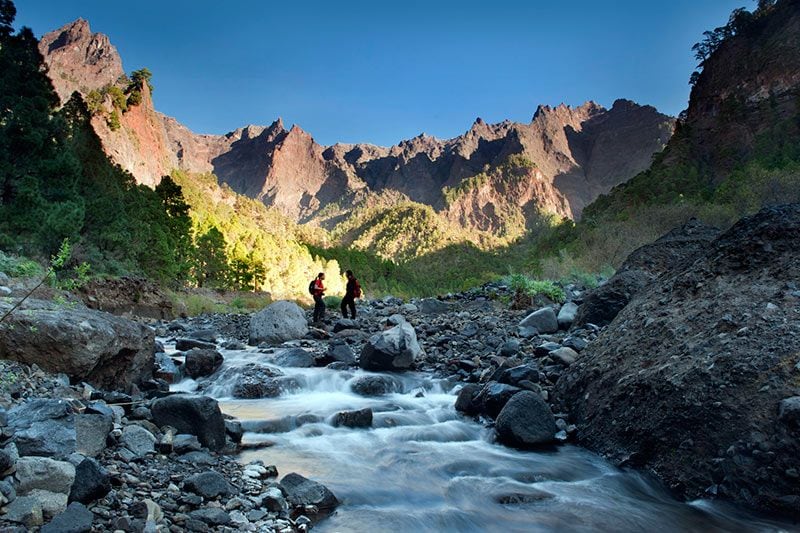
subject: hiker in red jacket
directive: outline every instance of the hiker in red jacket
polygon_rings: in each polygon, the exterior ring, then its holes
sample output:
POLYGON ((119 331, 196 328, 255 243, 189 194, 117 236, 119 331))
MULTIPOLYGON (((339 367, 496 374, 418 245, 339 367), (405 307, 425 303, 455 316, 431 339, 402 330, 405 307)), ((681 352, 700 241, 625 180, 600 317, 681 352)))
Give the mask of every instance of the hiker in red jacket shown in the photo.
POLYGON ((348 307, 350 310, 351 318, 356 319, 356 314, 355 299, 361 297, 361 286, 351 270, 347 270, 346 273, 347 282, 345 295, 341 302, 341 311, 344 318, 348 318, 348 307))
POLYGON ((313 297, 315 304, 313 317, 313 321, 316 323, 321 321, 325 316, 326 307, 323 298, 325 290, 323 282, 325 278, 325 274, 320 272, 313 283, 313 297))

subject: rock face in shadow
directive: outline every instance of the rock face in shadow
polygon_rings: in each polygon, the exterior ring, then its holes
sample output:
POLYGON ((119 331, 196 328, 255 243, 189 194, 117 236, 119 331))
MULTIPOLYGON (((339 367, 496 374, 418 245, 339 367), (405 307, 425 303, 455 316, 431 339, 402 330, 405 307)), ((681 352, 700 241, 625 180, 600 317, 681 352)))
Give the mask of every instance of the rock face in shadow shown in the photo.
POLYGON ((654 242, 643 246, 632 252, 613 277, 604 284, 589 292, 577 312, 573 323, 574 327, 582 327, 589 323, 602 326, 611 322, 636 294, 661 275, 688 264, 705 251, 710 243, 719 235, 719 230, 692 219, 682 226, 669 232, 654 242))
POLYGON ((797 395, 800 376, 800 356, 795 348, 800 337, 800 247, 800 204, 766 208, 754 216, 743 219, 712 242, 691 261, 677 264, 675 269, 666 272, 635 297, 557 382, 557 398, 578 426, 579 442, 620 462, 652 470, 675 491, 689 498, 717 496, 765 509, 799 514, 800 490, 796 477, 800 443, 800 427, 781 410, 797 395))
MULTIPOLYGON (((146 326, 106 313, 84 308, 72 308, 41 300, 28 300, 3 322, 0 337, 0 358, 35 364, 50 372, 67 374, 73 382, 85 381, 99 388, 110 390, 126 390, 133 384, 152 377, 154 362, 154 331, 146 326)), ((0 301, 0 314, 4 314, 12 305, 0 301)))

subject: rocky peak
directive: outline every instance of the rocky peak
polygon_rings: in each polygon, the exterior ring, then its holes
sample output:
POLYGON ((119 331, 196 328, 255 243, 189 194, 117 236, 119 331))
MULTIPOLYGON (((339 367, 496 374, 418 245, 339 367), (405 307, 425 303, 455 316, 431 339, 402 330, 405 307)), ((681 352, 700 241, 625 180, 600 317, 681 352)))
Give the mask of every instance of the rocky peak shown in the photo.
POLYGON ((115 83, 124 75, 121 58, 107 36, 100 33, 92 33, 88 21, 79 19, 43 36, 38 47, 50 71, 54 74, 51 78, 57 93, 64 103, 76 89, 84 94, 92 90, 115 83))

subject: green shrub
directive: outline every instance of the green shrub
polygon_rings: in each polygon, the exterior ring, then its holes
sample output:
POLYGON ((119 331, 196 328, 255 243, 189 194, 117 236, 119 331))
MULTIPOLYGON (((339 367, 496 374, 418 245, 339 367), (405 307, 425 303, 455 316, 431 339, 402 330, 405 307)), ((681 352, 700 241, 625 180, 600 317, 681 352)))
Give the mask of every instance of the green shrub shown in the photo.
POLYGON ((8 255, 0 251, 0 272, 4 272, 11 277, 18 277, 22 278, 39 277, 44 275, 44 268, 37 262, 27 258, 12 255, 8 255))
POLYGON ((566 296, 562 288, 552 281, 548 280, 538 280, 523 274, 513 273, 503 279, 515 293, 533 298, 539 295, 545 296, 552 301, 560 303, 566 300, 566 296))
POLYGON ((338 296, 330 296, 324 296, 323 301, 328 308, 338 308, 341 304, 342 298, 338 296))

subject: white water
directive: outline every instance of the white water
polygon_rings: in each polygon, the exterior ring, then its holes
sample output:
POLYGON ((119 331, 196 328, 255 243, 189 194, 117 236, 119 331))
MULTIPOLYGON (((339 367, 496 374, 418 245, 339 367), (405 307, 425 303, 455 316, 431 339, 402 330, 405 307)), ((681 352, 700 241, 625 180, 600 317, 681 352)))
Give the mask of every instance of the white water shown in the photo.
MULTIPOLYGON (((350 383, 365 372, 290 368, 280 369, 298 381, 300 389, 273 399, 237 400, 230 398, 235 370, 249 363, 267 366, 270 357, 254 351, 222 351, 226 361, 217 376, 227 372, 229 377, 217 380, 203 392, 219 399, 223 411, 239 418, 246 429, 245 442, 269 442, 271 447, 243 452, 241 461, 259 460, 276 465, 281 475, 294 471, 329 486, 342 503, 334 514, 314 527, 316 531, 518 531, 522 532, 553 531, 791 531, 796 527, 761 518, 733 506, 703 501, 684 503, 677 501, 657 483, 639 473, 617 469, 598 456, 577 447, 568 445, 537 452, 518 451, 493 443, 492 430, 457 414, 453 407, 457 389, 422 374, 400 374, 404 392, 370 399, 352 393, 350 383), (371 407, 374 412, 372 429, 333 428, 328 422, 336 412, 371 407)), ((188 379, 172 388, 193 391, 198 383, 188 379)))

